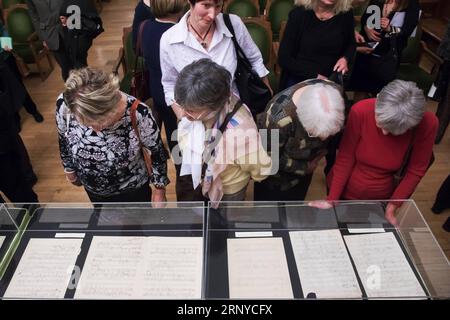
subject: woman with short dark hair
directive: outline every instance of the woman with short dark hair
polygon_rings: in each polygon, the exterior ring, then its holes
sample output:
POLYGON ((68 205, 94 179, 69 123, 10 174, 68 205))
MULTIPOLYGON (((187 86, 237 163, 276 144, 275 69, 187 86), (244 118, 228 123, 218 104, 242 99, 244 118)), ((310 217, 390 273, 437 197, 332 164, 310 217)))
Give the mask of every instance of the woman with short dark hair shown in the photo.
POLYGON ((193 195, 192 201, 202 200, 204 196, 217 205, 219 201, 241 201, 245 200, 247 186, 250 180, 260 181, 266 178, 271 168, 271 161, 261 144, 259 133, 249 109, 239 101, 238 97, 231 93, 231 74, 223 67, 208 59, 201 59, 188 65, 180 72, 175 87, 175 102, 182 107, 182 118, 178 127, 179 144, 182 155, 181 175, 188 175, 193 178, 185 186, 185 192, 193 195))

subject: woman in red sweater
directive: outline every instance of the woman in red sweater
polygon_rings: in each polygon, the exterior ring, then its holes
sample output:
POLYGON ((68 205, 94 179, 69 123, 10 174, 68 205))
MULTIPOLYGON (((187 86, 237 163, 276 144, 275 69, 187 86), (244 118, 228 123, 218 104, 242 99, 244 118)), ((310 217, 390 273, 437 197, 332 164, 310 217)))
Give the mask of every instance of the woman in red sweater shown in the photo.
MULTIPOLYGON (((376 99, 369 99, 361 101, 352 107, 340 146, 336 162, 332 170, 327 177, 328 186, 330 190, 327 200, 363 200, 386 199, 406 199, 410 197, 427 170, 431 158, 434 141, 438 125, 438 120, 432 112, 425 112, 425 105, 426 101, 422 91, 418 89, 415 83, 399 80, 395 80, 383 88, 376 99), (393 179, 394 175, 401 166, 410 143, 412 146, 412 153, 404 177, 398 186, 394 188, 393 179)), ((395 202, 390 202, 387 206, 385 214, 388 221, 395 225, 396 221, 394 214, 397 207, 395 202)))

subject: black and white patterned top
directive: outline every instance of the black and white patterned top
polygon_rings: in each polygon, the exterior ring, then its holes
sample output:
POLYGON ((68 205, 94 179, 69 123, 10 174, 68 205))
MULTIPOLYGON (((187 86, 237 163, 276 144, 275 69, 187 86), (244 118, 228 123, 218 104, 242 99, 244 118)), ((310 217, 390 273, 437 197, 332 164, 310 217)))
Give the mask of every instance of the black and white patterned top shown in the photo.
POLYGON ((151 151, 153 171, 149 179, 142 153, 140 149, 138 139, 133 129, 130 116, 131 107, 136 98, 127 95, 127 105, 125 115, 112 126, 97 133, 91 128, 80 124, 73 115, 68 116, 70 112, 63 99, 62 93, 57 99, 56 117, 59 139, 60 152, 63 165, 65 169, 75 171, 84 187, 90 192, 102 196, 108 196, 131 191, 140 187, 149 182, 157 186, 164 186, 169 183, 166 160, 168 156, 161 139, 158 126, 149 108, 144 104, 139 104, 136 114, 139 132, 143 145, 151 151))

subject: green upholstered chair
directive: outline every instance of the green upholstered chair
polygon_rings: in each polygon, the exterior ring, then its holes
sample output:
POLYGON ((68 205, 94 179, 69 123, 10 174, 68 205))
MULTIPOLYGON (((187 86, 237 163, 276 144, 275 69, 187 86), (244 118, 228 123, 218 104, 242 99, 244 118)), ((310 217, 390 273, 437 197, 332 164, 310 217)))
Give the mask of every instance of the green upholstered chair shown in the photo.
POLYGON ((13 41, 13 51, 22 59, 25 64, 36 64, 38 70, 42 80, 46 79, 53 69, 53 63, 48 50, 44 47, 42 42, 35 31, 26 5, 18 4, 19 5, 14 5, 5 10, 5 16, 8 32, 13 41), (47 59, 49 68, 45 68, 43 63, 47 59))
POLYGON ((265 66, 270 72, 268 77, 272 88, 275 91, 278 86, 278 79, 274 71, 274 58, 272 44, 272 32, 271 27, 269 22, 260 18, 244 18, 243 21, 247 28, 253 40, 258 47, 261 52, 265 66))
POLYGON ((14 5, 19 4, 25 4, 25 0, 1 0, 1 7, 5 9, 6 9, 14 5))
POLYGON ((359 32, 361 27, 361 18, 365 11, 368 5, 368 2, 370 1, 354 1, 353 10, 355 21, 355 30, 359 32))
POLYGON ((257 17, 260 15, 259 4, 257 1, 253 0, 231 0, 226 2, 222 12, 230 14, 235 14, 241 17, 241 18, 248 17, 257 17))
POLYGON ((415 82, 419 88, 423 90, 425 94, 427 94, 432 84, 436 78, 440 65, 443 62, 441 58, 427 48, 425 42, 421 41, 422 30, 421 29, 421 23, 419 23, 414 37, 410 37, 407 45, 403 51, 401 56, 401 60, 397 76, 398 79, 415 82), (419 64, 424 54, 427 54, 428 59, 432 64, 432 68, 428 71, 422 68, 419 64))
POLYGON ((265 14, 268 21, 270 21, 273 34, 274 41, 278 41, 282 21, 287 21, 288 19, 289 12, 293 9, 294 5, 294 0, 268 0, 266 6, 265 14))

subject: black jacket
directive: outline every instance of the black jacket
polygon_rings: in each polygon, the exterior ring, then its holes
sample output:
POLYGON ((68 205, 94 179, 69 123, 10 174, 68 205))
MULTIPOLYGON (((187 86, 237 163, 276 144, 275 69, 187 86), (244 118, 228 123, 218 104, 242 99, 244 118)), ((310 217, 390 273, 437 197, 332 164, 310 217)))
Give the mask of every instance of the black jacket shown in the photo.
POLYGON ((18 81, 16 77, 5 62, 0 60, 0 139, 0 154, 7 153, 14 149, 14 146, 19 129, 15 118, 15 114, 23 104, 26 93, 25 89, 22 84, 18 81))
MULTIPOLYGON (((397 12, 405 12, 405 18, 403 26, 401 28, 401 32, 397 36, 397 48, 399 56, 403 50, 407 45, 408 39, 414 30, 417 26, 419 21, 419 15, 420 9, 419 5, 418 0, 409 0, 408 6, 403 10, 397 12)), ((364 27, 367 23, 367 21, 370 16, 366 11, 361 18, 361 33, 367 41, 371 41, 367 37, 364 27)), ((381 0, 371 0, 368 6, 375 5, 379 7, 381 12, 382 12, 385 1, 381 0)), ((394 14, 392 14, 391 17, 392 18, 394 14)))

